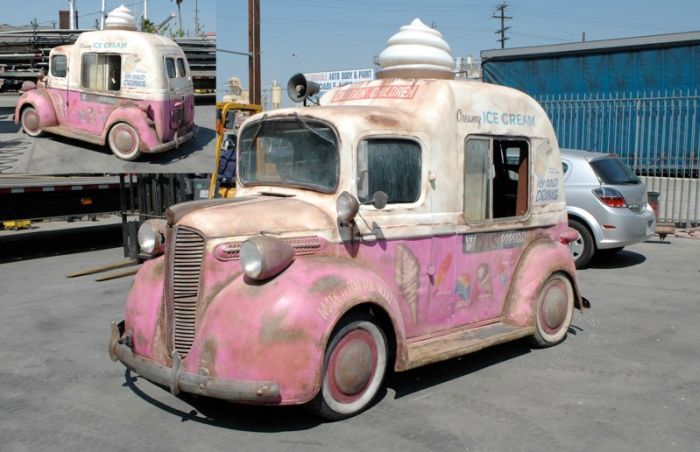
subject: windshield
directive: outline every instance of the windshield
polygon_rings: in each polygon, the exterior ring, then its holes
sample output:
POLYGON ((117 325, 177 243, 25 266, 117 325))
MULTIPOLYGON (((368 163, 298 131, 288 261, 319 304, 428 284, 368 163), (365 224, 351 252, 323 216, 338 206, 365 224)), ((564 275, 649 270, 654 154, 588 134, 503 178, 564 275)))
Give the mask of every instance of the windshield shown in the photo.
POLYGON ((612 185, 635 184, 640 183, 640 180, 634 173, 621 159, 613 157, 605 157, 592 160, 590 163, 599 179, 605 184, 612 185))
POLYGON ((339 160, 337 138, 330 126, 317 120, 299 117, 276 119, 268 119, 264 116, 258 121, 248 124, 241 134, 239 165, 239 178, 244 185, 277 185, 301 187, 323 192, 334 192, 338 184, 339 160))

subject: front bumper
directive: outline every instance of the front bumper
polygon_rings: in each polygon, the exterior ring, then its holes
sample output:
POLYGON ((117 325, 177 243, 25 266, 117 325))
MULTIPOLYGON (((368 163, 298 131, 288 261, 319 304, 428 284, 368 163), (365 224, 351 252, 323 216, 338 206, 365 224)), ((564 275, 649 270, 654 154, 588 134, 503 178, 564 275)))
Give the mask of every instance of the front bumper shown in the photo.
POLYGON ((181 369, 181 359, 175 350, 172 355, 174 366, 168 367, 135 354, 128 344, 130 343, 128 336, 124 336, 124 321, 118 324, 112 321, 109 348, 109 353, 112 360, 122 362, 125 366, 148 380, 160 385, 170 388, 171 393, 176 395, 182 392, 212 397, 234 402, 254 404, 277 404, 281 401, 279 384, 272 381, 255 381, 225 380, 202 374, 195 374, 186 372, 181 369))
POLYGON ((194 125, 191 130, 181 137, 177 136, 177 133, 174 137, 173 140, 159 145, 143 151, 145 153, 158 153, 166 151, 171 149, 175 147, 179 147, 179 145, 184 143, 191 139, 196 135, 198 126, 194 125))

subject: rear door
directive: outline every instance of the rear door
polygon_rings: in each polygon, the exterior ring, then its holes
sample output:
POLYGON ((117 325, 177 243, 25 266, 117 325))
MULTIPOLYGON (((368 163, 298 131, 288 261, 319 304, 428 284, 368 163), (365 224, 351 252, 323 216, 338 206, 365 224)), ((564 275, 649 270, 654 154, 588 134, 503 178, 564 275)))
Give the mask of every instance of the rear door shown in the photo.
POLYGON ((182 55, 165 55, 165 64, 166 76, 168 83, 168 89, 170 112, 170 127, 172 131, 177 131, 183 124, 185 117, 185 101, 189 83, 187 76, 184 60, 182 55))

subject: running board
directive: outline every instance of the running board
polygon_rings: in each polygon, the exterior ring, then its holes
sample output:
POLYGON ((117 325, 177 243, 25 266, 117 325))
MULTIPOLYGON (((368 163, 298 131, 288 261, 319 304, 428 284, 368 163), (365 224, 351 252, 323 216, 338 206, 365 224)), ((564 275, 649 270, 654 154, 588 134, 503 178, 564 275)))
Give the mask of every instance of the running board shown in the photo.
POLYGON ((405 370, 471 353, 494 345, 533 335, 535 331, 534 326, 519 326, 509 325, 502 322, 498 322, 478 327, 465 328, 442 335, 406 344, 408 351, 408 361, 405 370))
POLYGON ((100 145, 104 145, 101 139, 101 136, 97 135, 87 132, 65 127, 60 125, 58 126, 43 127, 42 131, 48 132, 54 134, 63 136, 68 138, 77 139, 94 144, 100 145))

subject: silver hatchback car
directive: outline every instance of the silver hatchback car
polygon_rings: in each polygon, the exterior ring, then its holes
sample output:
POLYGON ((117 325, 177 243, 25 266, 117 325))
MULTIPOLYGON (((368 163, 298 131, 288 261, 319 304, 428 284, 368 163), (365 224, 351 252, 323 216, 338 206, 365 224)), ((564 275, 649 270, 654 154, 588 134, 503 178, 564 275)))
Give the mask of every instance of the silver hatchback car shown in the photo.
POLYGON ((654 233, 656 220, 652 209, 647 200, 646 186, 621 159, 613 155, 576 150, 561 149, 569 226, 577 230, 580 235, 577 240, 569 244, 577 268, 585 267, 597 253, 614 253, 629 245, 646 240, 654 233))

